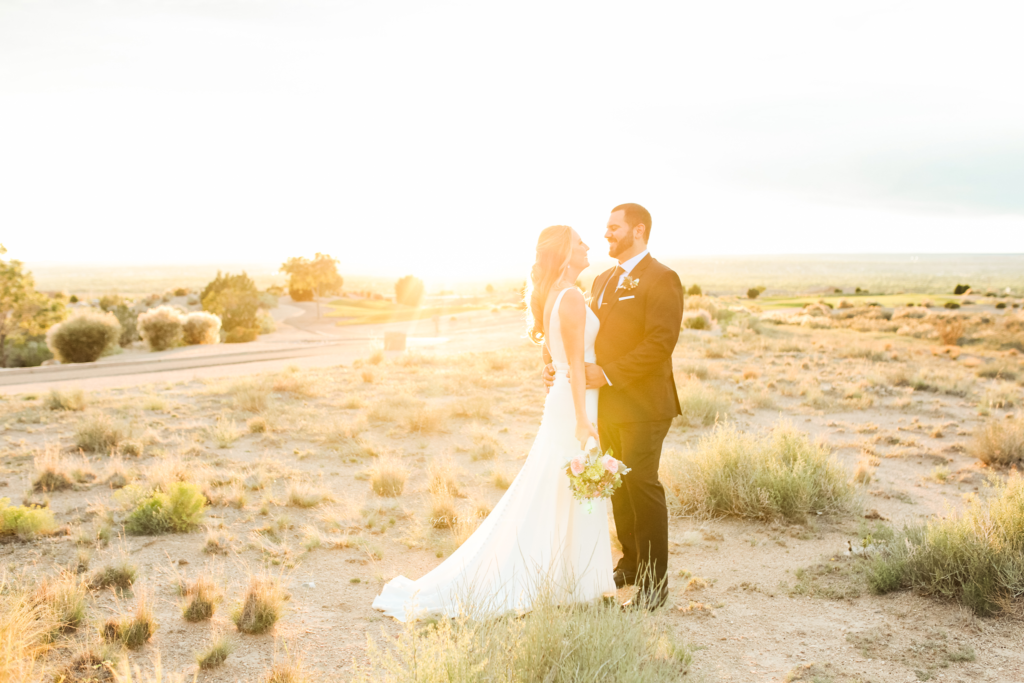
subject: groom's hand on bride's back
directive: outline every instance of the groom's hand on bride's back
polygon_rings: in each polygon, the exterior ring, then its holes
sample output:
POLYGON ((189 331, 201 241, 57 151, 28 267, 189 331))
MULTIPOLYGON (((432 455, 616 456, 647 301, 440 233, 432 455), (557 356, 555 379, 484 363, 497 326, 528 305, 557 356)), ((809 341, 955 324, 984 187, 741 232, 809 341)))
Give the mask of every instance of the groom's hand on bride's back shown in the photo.
MULTIPOLYGON (((586 385, 586 389, 598 389, 609 384, 602 369, 599 365, 591 363, 585 363, 586 385)), ((550 389, 554 374, 552 369, 551 379, 549 380, 545 371, 545 382, 550 389)))

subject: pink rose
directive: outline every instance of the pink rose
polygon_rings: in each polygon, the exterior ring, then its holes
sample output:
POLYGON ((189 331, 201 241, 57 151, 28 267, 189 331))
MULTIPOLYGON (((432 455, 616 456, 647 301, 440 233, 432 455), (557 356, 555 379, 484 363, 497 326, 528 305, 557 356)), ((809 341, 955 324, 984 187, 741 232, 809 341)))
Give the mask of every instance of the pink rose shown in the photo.
POLYGON ((578 476, 584 472, 585 468, 585 464, 582 457, 577 456, 572 459, 570 463, 570 468, 573 474, 578 476))
POLYGON ((618 471, 618 462, 615 458, 610 455, 605 455, 601 460, 602 465, 607 472, 614 474, 618 471))

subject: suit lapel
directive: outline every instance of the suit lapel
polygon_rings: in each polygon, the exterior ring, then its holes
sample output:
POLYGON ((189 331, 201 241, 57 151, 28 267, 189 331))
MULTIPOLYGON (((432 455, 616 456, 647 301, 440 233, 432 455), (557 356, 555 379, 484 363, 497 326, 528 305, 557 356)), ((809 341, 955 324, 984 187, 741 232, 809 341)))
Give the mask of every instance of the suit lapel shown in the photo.
MULTIPOLYGON (((607 317, 612 307, 618 303, 620 297, 626 290, 616 288, 613 291, 609 283, 609 291, 605 292, 605 301, 600 310, 603 317, 607 317)), ((648 253, 633 269, 627 277, 633 280, 639 279, 650 263, 652 258, 648 253)))

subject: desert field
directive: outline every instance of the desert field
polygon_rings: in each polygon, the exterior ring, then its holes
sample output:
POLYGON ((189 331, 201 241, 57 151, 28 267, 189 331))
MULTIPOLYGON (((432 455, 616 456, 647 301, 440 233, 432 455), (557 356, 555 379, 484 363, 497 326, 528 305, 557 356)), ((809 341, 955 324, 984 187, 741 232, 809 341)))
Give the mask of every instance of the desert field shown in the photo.
POLYGON ((597 639, 596 623, 615 629, 616 639, 602 641, 632 667, 627 681, 1023 681, 1021 561, 1000 555, 1009 515, 1022 519, 1024 488, 1015 468, 1024 456, 1024 324, 1016 298, 1004 309, 960 311, 901 306, 808 307, 764 312, 739 298, 690 297, 687 314, 704 318, 682 333, 673 360, 683 411, 668 436, 660 470, 670 500, 670 601, 651 615, 624 614, 601 604, 569 611, 550 606, 485 630, 467 621, 402 626, 369 606, 382 585, 399 573, 416 579, 449 556, 507 489, 530 449, 543 407, 540 351, 523 340, 491 353, 374 353, 349 365, 136 388, 9 395, 0 400, 0 497, 7 498, 0 519, 1 680, 106 681, 127 662, 149 672, 158 655, 165 680, 233 681, 486 680, 500 649, 481 638, 514 633, 521 648, 504 648, 506 680, 592 680, 572 671, 576 647, 553 623, 597 639), (997 577, 970 573, 957 542, 994 558, 997 577))

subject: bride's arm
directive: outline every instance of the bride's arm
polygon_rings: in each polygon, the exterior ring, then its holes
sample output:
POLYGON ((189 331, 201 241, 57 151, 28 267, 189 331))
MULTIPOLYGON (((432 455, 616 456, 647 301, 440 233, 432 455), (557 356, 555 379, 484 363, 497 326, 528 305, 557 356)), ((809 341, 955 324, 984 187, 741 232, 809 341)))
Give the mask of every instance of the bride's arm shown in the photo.
POLYGON ((586 441, 591 437, 600 442, 595 426, 590 422, 586 409, 586 377, 584 359, 584 336, 586 320, 586 304, 582 293, 575 289, 571 289, 561 299, 559 310, 560 331, 569 366, 570 383, 575 410, 576 420, 575 436, 580 442, 581 449, 585 448, 586 441))

